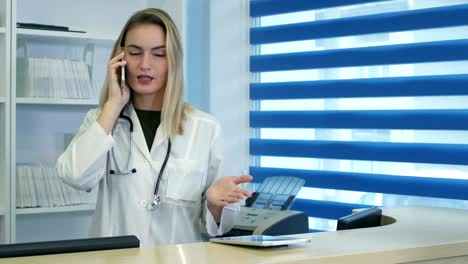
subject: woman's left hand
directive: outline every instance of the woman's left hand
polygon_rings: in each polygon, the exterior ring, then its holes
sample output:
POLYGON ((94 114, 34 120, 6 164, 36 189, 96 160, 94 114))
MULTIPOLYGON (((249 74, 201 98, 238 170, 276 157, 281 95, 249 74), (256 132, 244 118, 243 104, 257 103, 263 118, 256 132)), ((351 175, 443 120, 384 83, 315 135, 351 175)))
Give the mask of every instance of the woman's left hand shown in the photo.
POLYGON ((254 178, 249 175, 243 175, 241 176, 227 176, 220 179, 215 183, 208 188, 207 193, 207 204, 208 208, 211 212, 214 217, 216 222, 219 223, 221 214, 223 207, 230 204, 239 202, 241 200, 246 197, 250 197, 251 193, 248 191, 239 187, 238 184, 245 183, 250 181, 254 178))

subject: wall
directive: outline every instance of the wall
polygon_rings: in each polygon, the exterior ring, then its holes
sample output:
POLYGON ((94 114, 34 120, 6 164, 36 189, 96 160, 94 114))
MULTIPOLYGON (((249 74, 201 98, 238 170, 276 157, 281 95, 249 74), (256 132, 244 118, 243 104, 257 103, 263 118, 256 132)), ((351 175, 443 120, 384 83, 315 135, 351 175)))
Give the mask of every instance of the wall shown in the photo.
POLYGON ((169 12, 178 25, 184 25, 185 31, 181 32, 184 43, 186 75, 186 100, 198 108, 211 113, 220 121, 224 131, 225 141, 225 157, 222 171, 223 175, 239 175, 249 167, 248 142, 249 135, 248 120, 249 99, 248 95, 249 75, 249 23, 248 0, 218 0, 214 1, 204 0, 162 0, 148 2, 149 7, 161 8, 169 12))
POLYGON ((209 18, 210 35, 209 82, 210 90, 209 111, 219 119, 223 127, 225 136, 225 160, 223 170, 224 174, 233 175, 239 175, 249 167, 248 145, 249 131, 248 121, 249 99, 248 95, 249 79, 249 23, 248 0, 218 0, 210 2, 209 18))

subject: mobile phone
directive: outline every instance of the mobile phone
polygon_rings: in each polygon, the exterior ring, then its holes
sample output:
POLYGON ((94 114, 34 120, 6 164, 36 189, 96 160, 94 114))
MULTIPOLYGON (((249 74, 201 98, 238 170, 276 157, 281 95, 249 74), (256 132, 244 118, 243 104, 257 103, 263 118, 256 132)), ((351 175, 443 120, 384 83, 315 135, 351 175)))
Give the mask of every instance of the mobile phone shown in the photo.
POLYGON ((125 83, 125 66, 122 66, 121 68, 121 72, 120 77, 121 75, 120 85, 121 95, 123 95, 123 91, 125 83))

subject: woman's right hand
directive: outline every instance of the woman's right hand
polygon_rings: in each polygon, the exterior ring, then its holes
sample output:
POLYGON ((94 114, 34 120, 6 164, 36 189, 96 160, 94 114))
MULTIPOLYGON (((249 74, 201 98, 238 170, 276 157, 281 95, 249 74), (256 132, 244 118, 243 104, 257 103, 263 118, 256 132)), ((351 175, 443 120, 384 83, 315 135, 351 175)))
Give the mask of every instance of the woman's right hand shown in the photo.
POLYGON ((108 99, 106 103, 110 103, 118 108, 122 109, 128 103, 130 96, 130 90, 126 83, 127 82, 123 82, 123 86, 121 91, 121 85, 120 74, 121 68, 125 66, 127 62, 124 59, 125 53, 122 52, 116 56, 111 59, 108 64, 108 99))
POLYGON ((122 91, 121 90, 121 86, 120 75, 121 67, 125 66, 127 62, 124 60, 124 53, 121 53, 110 60, 108 64, 108 98, 103 107, 100 115, 97 120, 97 121, 105 131, 108 135, 111 131, 120 113, 125 106, 128 102, 130 98, 130 89, 126 83, 124 83, 122 91))

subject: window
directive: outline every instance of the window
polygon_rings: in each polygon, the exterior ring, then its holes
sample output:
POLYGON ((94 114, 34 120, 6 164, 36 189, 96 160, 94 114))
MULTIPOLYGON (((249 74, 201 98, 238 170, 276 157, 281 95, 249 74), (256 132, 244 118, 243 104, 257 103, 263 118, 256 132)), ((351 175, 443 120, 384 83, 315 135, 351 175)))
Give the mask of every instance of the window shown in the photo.
POLYGON ((265 0, 251 0, 251 39, 252 51, 250 63, 252 78, 250 89, 251 104, 250 123, 253 132, 250 143, 251 173, 259 183, 267 176, 281 175, 296 176, 306 179, 306 187, 299 194, 293 207, 306 212, 311 216, 310 229, 335 230, 337 218, 349 214, 351 209, 364 206, 428 205, 468 209, 468 74, 468 0, 429 1, 425 0, 384 1, 368 0, 343 1, 265 0))

